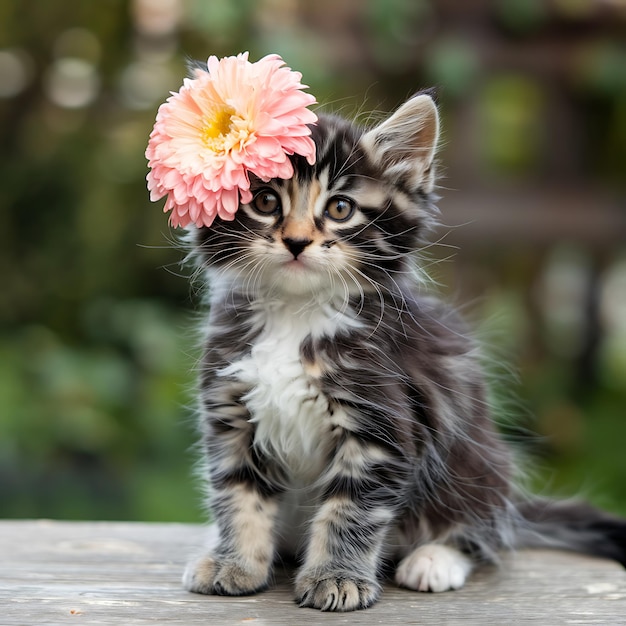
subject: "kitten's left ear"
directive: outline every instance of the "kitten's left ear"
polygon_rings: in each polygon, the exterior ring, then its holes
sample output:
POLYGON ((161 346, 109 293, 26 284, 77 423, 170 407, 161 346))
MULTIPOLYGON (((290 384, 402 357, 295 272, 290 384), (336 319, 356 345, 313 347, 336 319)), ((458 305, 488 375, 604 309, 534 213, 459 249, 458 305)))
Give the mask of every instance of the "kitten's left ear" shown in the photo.
POLYGON ((366 132, 361 139, 362 145, 373 161, 382 164, 386 176, 393 180, 408 184, 410 189, 423 188, 426 192, 431 191, 434 183, 433 161, 439 136, 439 115, 432 97, 427 93, 420 93, 403 104, 386 120, 376 127, 366 132))

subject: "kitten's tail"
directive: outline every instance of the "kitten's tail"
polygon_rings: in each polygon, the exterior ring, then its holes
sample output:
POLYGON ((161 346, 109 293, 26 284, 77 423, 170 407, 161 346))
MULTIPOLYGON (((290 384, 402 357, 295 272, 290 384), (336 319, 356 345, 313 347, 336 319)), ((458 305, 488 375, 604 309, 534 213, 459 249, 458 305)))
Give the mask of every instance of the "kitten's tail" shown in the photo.
POLYGON ((516 547, 547 548, 557 548, 612 559, 626 567, 626 519, 620 519, 581 502, 532 499, 519 504, 517 508, 522 520, 516 534, 516 547))

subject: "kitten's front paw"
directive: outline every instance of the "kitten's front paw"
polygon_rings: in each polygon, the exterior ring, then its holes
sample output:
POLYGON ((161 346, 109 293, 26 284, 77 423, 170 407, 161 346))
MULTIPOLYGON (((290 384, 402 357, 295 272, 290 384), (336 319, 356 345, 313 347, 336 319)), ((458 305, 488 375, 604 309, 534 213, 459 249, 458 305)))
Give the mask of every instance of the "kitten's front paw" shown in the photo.
POLYGON ((380 592, 380 585, 374 580, 347 576, 343 574, 337 575, 327 572, 321 575, 308 574, 304 571, 296 578, 296 600, 301 607, 310 607, 325 611, 349 611, 368 608, 378 599, 380 592))
POLYGON ((269 568, 261 565, 254 567, 244 567, 239 563, 233 560, 218 560, 210 556, 205 556, 189 563, 183 576, 183 587, 191 592, 203 594, 210 594, 236 596, 249 595, 260 591, 267 586, 269 574, 269 568))
POLYGON ((418 591, 426 591, 439 592, 461 588, 472 568, 472 563, 470 559, 456 549, 444 545, 434 544, 426 544, 419 547, 402 560, 397 569, 395 578, 397 583, 401 586, 418 591))
POLYGON ((194 593, 209 594, 213 594, 213 583, 217 569, 217 563, 211 556, 205 556, 188 563, 182 578, 183 587, 187 590, 194 593))

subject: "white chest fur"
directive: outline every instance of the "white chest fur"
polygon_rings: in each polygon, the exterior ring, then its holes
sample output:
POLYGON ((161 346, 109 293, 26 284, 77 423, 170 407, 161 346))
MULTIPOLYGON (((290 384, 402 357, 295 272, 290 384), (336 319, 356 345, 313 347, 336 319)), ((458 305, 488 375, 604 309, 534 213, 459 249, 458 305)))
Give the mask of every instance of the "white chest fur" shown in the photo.
POLYGON ((308 335, 333 337, 339 328, 355 324, 354 319, 327 305, 303 305, 296 303, 271 302, 258 305, 256 316, 261 332, 252 347, 249 354, 222 370, 221 375, 234 377, 248 386, 250 390, 243 398, 256 426, 255 445, 268 454, 278 458, 290 469, 294 477, 311 478, 319 474, 324 457, 326 437, 330 425, 328 400, 319 389, 315 379, 305 371, 300 352, 301 343, 308 335))

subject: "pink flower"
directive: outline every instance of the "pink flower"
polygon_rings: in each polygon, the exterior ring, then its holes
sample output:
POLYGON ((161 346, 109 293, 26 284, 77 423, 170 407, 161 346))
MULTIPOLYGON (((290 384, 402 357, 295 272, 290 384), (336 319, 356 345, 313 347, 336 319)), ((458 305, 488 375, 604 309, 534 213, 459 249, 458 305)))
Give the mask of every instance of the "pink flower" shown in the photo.
POLYGON ((186 79, 179 92, 173 94, 160 106, 146 151, 150 171, 146 177, 151 200, 155 201, 167 196, 164 211, 171 211, 170 222, 173 226, 210 226, 217 215, 224 220, 233 220, 240 203, 251 202, 249 171, 265 181, 275 178, 287 179, 293 177, 293 167, 287 155, 300 154, 312 165, 315 161, 315 148, 308 125, 317 122, 317 116, 306 107, 316 102, 314 97, 302 91, 301 74, 289 69, 279 55, 269 55, 255 63, 248 62, 248 52, 234 57, 209 57, 207 65, 208 72, 198 70, 193 79, 186 79))

